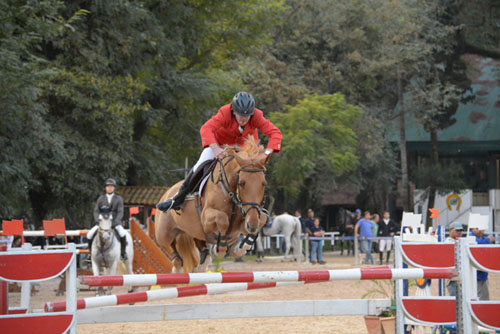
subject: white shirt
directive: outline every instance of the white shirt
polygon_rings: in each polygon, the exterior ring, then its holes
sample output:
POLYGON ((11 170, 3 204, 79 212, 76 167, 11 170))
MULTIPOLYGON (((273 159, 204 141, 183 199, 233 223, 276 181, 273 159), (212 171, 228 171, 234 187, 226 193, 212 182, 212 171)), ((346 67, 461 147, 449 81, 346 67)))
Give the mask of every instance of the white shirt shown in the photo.
POLYGON ((108 202, 109 203, 111 203, 112 199, 114 195, 114 193, 110 194, 106 194, 108 202))
POLYGON ((383 219, 384 222, 387 226, 388 224, 390 220, 391 219, 383 219))

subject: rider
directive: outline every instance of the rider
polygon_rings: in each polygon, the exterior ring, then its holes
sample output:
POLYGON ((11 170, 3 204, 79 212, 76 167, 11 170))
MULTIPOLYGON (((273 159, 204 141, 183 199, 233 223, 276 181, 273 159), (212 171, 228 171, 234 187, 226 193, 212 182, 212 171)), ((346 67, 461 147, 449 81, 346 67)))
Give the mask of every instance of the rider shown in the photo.
POLYGON ((183 183, 174 197, 163 202, 156 204, 158 209, 166 212, 170 209, 179 210, 186 196, 191 190, 191 182, 195 173, 200 165, 207 161, 215 158, 222 159, 226 156, 226 152, 220 147, 224 145, 233 145, 237 144, 243 146, 245 138, 249 135, 253 135, 258 140, 258 129, 269 137, 266 154, 270 154, 274 152, 278 153, 281 148, 281 142, 282 136, 281 131, 263 116, 263 112, 255 107, 255 101, 251 94, 244 92, 239 92, 233 98, 232 103, 222 106, 215 115, 202 126, 200 130, 203 148, 204 148, 197 163, 196 163, 188 174, 183 183))
MULTIPOLYGON (((121 224, 121 221, 123 217, 124 206, 122 197, 114 193, 114 191, 117 186, 116 181, 111 178, 106 180, 105 187, 106 194, 100 196, 95 205, 93 214, 95 223, 98 223, 99 218, 99 214, 111 214, 113 221, 112 225, 116 232, 118 233, 121 245, 121 256, 122 260, 127 260, 126 247, 127 243, 126 238, 126 233, 121 224)), ((92 242, 94 235, 98 228, 98 225, 91 228, 87 235, 89 251, 91 251, 92 242)))

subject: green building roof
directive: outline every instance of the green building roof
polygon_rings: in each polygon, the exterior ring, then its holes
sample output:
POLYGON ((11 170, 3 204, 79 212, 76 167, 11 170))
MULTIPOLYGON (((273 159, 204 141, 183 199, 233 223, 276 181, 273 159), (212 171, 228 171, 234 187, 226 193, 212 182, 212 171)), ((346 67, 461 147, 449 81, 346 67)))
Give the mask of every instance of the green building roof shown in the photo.
MULTIPOLYGON (((446 129, 438 131, 440 150, 479 150, 483 151, 500 150, 500 62, 495 60, 474 55, 467 55, 463 57, 468 63, 467 73, 472 82, 472 91, 476 98, 472 101, 464 104, 460 104, 455 115, 456 123, 446 129)), ((426 145, 430 140, 430 136, 411 114, 406 114, 406 138, 409 150, 413 150, 419 147, 425 150, 426 145)), ((390 136, 392 142, 399 142, 399 120, 397 119, 390 136)))

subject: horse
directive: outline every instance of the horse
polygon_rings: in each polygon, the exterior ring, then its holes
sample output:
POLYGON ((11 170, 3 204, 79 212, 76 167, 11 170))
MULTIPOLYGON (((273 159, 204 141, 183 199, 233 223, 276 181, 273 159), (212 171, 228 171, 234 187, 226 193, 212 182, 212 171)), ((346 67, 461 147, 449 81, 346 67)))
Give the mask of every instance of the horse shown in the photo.
MULTIPOLYGON (((352 212, 344 208, 340 208, 337 213, 336 219, 340 234, 341 237, 354 237, 354 227, 356 223, 355 218, 355 214, 352 212)), ((354 255, 354 244, 353 240, 343 240, 340 244, 340 251, 341 251, 340 255, 343 255, 344 249, 344 245, 347 244, 347 255, 350 255, 351 251, 354 255)))
POLYGON ((257 240, 257 262, 262 262, 263 254, 262 237, 281 233, 284 234, 286 249, 283 261, 287 260, 291 247, 293 247, 295 260, 297 260, 300 255, 299 251, 300 247, 302 231, 300 220, 296 217, 285 213, 274 218, 268 227, 265 225, 261 230, 260 236, 257 240))
MULTIPOLYGON (((173 249, 172 260, 174 267, 173 272, 182 272, 205 271, 212 257, 223 258, 229 250, 231 256, 238 258, 244 255, 253 245, 259 231, 266 221, 267 217, 263 211, 262 204, 266 184, 265 175, 265 166, 271 154, 265 154, 264 148, 250 135, 242 148, 237 146, 225 146, 227 156, 221 160, 217 159, 208 180, 200 194, 186 198, 184 205, 180 210, 156 211, 155 218, 155 234, 157 242, 163 246, 169 246, 173 249), (246 237, 237 243, 241 233, 246 237)), ((182 183, 181 180, 165 192, 160 201, 170 198, 176 193, 182 183)))
MULTIPOLYGON (((117 271, 117 266, 120 261, 121 252, 120 245, 120 241, 116 235, 112 225, 113 220, 111 215, 104 214, 100 214, 98 222, 99 226, 97 233, 92 242, 92 251, 91 255, 93 275, 100 275, 104 273, 106 275, 116 275, 117 271)), ((133 252, 133 242, 130 233, 126 230, 126 239, 127 241, 126 252, 128 259, 124 261, 123 260, 127 274, 132 274, 133 252)), ((100 287, 97 292, 98 295, 106 294, 104 288, 100 287)), ((110 293, 112 288, 108 286, 108 293, 110 293)))

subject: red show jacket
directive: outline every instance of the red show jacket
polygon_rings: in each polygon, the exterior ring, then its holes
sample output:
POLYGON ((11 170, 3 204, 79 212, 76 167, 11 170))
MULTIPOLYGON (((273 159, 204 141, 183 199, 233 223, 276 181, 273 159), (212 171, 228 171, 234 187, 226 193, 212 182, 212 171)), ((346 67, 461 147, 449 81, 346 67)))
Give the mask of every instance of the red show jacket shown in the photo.
POLYGON ((263 112, 256 108, 248 123, 245 125, 243 133, 240 133, 237 122, 231 111, 231 103, 223 106, 218 110, 217 114, 210 119, 201 127, 200 131, 203 147, 205 148, 211 144, 216 143, 220 145, 233 145, 237 144, 243 147, 245 138, 250 134, 258 139, 258 129, 269 138, 267 147, 273 149, 275 153, 279 152, 281 148, 282 133, 278 128, 263 116, 263 112))

